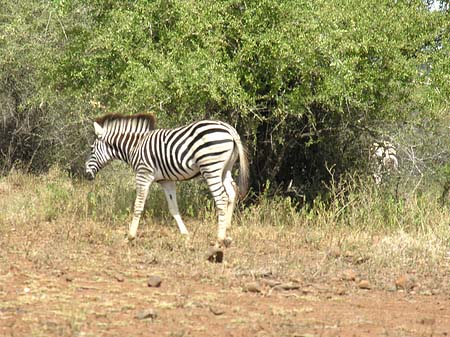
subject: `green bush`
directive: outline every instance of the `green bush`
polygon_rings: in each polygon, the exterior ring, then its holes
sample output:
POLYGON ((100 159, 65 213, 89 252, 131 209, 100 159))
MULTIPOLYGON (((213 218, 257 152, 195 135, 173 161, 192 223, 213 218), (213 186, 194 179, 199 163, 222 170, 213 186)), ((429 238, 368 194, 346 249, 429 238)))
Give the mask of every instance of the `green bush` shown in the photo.
MULTIPOLYGON (((430 11, 423 1, 348 1, 253 1, 223 0, 214 2, 158 1, 119 2, 115 1, 18 1, 7 0, 1 10, 0 107, 1 114, 0 167, 6 172, 19 162, 26 169, 36 171, 45 170, 56 163, 73 172, 82 172, 85 150, 91 137, 91 118, 107 112, 133 113, 152 110, 157 114, 159 127, 171 127, 203 118, 220 118, 235 125, 250 149, 252 186, 257 191, 264 191, 266 181, 271 181, 274 188, 284 193, 291 185, 292 197, 312 199, 325 190, 322 184, 330 179, 326 166, 334 166, 336 175, 346 172, 366 170, 369 146, 375 138, 406 139, 397 132, 407 127, 429 123, 430 127, 414 134, 439 137, 449 130, 438 129, 438 125, 448 125, 449 69, 448 11, 430 11)), ((447 142, 434 149, 433 155, 445 152, 440 158, 449 158, 447 142)), ((404 148, 415 144, 401 143, 404 148)))

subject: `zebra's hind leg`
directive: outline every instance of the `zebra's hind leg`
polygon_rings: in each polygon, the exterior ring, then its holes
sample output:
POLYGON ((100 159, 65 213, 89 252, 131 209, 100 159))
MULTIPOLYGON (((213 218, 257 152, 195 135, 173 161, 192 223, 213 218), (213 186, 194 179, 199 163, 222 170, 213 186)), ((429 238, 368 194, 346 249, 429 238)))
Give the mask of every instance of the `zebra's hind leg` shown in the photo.
POLYGON ((232 178, 231 171, 227 171, 223 183, 226 193, 228 197, 228 202, 226 212, 226 220, 225 218, 226 225, 227 230, 231 227, 231 223, 232 217, 236 202, 236 198, 237 194, 236 193, 235 184, 232 178))
MULTIPOLYGON (((225 213, 225 228, 228 230, 231 226, 231 222, 233 214, 234 209, 236 204, 237 196, 235 185, 231 175, 231 171, 227 171, 225 175, 225 179, 223 180, 223 184, 227 198, 227 205, 225 213)), ((225 247, 229 247, 232 242, 232 238, 227 236, 221 241, 225 247)))
POLYGON ((166 198, 168 205, 169 211, 176 221, 181 234, 186 235, 190 235, 179 213, 176 196, 176 187, 175 182, 171 181, 165 181, 160 183, 165 193, 166 198))
POLYGON ((218 215, 218 226, 217 243, 219 246, 223 245, 227 246, 226 234, 227 224, 226 219, 228 204, 228 196, 225 189, 221 176, 214 176, 212 177, 205 177, 206 180, 212 195, 215 201, 216 206, 218 215))
POLYGON ((133 218, 131 223, 129 227, 128 236, 128 240, 132 241, 135 239, 140 219, 141 215, 143 211, 148 192, 150 186, 154 179, 153 176, 146 174, 139 174, 139 172, 136 176, 136 189, 137 193, 134 208, 133 218))

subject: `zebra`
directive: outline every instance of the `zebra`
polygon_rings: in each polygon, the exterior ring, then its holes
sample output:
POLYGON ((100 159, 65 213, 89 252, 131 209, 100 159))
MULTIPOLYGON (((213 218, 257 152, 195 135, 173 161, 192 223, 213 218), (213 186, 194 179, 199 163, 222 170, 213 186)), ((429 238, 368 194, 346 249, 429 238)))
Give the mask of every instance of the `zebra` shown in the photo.
POLYGON ((388 141, 382 141, 380 142, 374 142, 371 147, 371 157, 373 161, 376 166, 375 171, 372 175, 376 185, 381 184, 383 177, 384 173, 389 173, 393 171, 398 172, 399 166, 396 149, 394 145, 388 141))
POLYGON ((246 195, 248 188, 249 168, 246 150, 235 128, 223 121, 203 120, 172 129, 155 129, 156 119, 152 113, 134 115, 108 114, 94 120, 94 130, 97 137, 91 147, 91 152, 86 164, 86 173, 90 179, 94 179, 96 173, 112 160, 117 159, 129 164, 135 170, 136 188, 136 196, 132 220, 128 230, 128 237, 130 241, 135 239, 139 223, 150 185, 155 181, 163 188, 170 212, 175 220, 182 235, 188 236, 189 233, 180 215, 177 203, 175 182, 187 180, 200 176, 204 178, 214 199, 218 214, 217 245, 228 245, 232 240, 226 237, 226 230, 230 227, 233 210, 235 206, 237 195, 231 171, 235 162, 239 157, 239 190, 241 198, 246 195))

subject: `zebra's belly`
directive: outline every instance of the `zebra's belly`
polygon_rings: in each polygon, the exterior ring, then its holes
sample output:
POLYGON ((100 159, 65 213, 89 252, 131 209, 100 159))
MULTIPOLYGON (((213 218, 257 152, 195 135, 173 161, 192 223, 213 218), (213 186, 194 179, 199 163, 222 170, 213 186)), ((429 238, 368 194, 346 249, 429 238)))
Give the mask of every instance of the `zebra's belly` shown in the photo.
POLYGON ((200 175, 200 171, 198 165, 197 165, 190 161, 188 167, 183 167, 182 170, 179 166, 177 169, 171 168, 164 168, 158 169, 155 173, 155 181, 180 181, 189 180, 194 178, 200 175))
POLYGON ((156 182, 169 181, 185 181, 193 179, 201 176, 200 171, 198 171, 198 172, 188 177, 177 177, 177 179, 160 178, 155 180, 156 182))

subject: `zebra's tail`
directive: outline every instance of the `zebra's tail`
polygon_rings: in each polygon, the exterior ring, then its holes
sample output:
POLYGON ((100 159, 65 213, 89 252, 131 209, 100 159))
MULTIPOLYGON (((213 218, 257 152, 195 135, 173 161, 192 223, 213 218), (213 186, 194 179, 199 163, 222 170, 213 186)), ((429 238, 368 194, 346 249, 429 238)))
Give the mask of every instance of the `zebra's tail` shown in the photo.
POLYGON ((249 168, 247 155, 247 151, 240 139, 239 135, 236 133, 233 138, 235 143, 237 147, 239 158, 239 193, 242 199, 247 194, 248 188, 249 172, 249 168))

